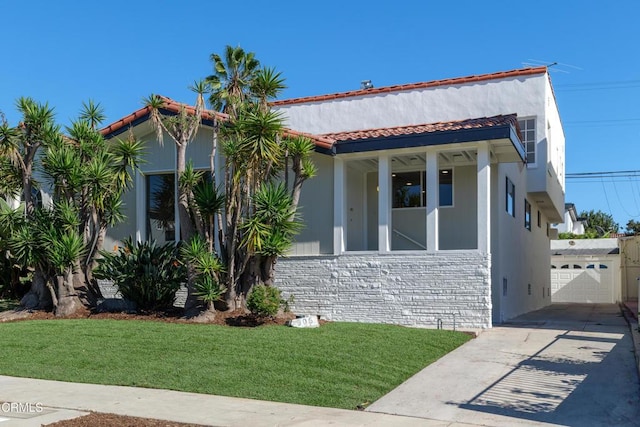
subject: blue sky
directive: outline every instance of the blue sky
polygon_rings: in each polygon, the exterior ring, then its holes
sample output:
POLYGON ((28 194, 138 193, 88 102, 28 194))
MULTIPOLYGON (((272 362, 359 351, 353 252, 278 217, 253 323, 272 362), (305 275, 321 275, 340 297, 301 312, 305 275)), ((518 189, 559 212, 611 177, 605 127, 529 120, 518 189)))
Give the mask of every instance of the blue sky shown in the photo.
MULTIPOLYGON (((640 137, 640 61, 638 53, 640 2, 628 0, 606 3, 591 1, 412 1, 378 2, 324 0, 320 2, 280 1, 209 2, 192 0, 176 1, 8 1, 2 2, 0 34, 3 45, 3 59, 0 63, 0 108, 13 125, 19 120, 13 104, 19 96, 30 96, 55 107, 59 123, 67 125, 79 110, 82 102, 92 98, 106 107, 107 124, 141 107, 141 99, 154 92, 188 103, 195 99, 187 86, 211 73, 210 53, 221 53, 226 44, 237 45, 256 53, 263 64, 276 67, 286 77, 288 88, 281 98, 322 94, 357 89, 363 79, 371 79, 376 87, 515 69, 526 65, 559 62, 550 68, 566 136, 566 173, 640 169, 636 147, 640 137)), ((640 184, 635 177, 616 180, 567 180, 567 202, 573 202, 579 210, 597 209, 613 214, 622 227, 630 219, 640 220, 640 184)))

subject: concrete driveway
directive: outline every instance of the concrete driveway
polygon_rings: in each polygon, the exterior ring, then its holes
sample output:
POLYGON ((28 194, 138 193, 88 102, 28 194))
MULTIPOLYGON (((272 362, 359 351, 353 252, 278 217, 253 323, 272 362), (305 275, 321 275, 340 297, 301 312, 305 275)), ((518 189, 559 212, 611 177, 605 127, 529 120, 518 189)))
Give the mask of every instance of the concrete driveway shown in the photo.
POLYGON ((465 423, 492 426, 560 425, 567 426, 640 426, 640 388, 629 327, 616 305, 555 304, 550 307, 521 316, 510 322, 482 333, 479 337, 434 363, 379 400, 369 406, 368 411, 411 416, 453 423, 465 423))

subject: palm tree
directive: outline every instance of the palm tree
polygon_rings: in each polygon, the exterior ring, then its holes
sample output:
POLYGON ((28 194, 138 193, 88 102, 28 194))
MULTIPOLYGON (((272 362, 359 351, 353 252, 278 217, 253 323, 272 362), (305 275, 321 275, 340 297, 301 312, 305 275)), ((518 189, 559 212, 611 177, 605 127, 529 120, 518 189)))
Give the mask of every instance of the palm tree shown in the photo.
POLYGON ((246 52, 240 47, 233 47, 227 44, 224 54, 224 59, 219 55, 214 53, 209 56, 213 63, 214 73, 206 78, 206 83, 210 86, 211 92, 209 101, 213 109, 229 114, 233 118, 237 117, 240 106, 248 100, 248 95, 260 65, 253 52, 246 52))

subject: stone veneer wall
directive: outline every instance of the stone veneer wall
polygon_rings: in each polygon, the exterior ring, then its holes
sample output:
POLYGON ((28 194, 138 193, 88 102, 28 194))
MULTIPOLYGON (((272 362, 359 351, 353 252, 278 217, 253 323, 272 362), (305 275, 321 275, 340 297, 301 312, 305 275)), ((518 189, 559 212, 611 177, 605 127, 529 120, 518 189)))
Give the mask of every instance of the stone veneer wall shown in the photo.
POLYGON ((339 256, 313 256, 282 258, 277 263, 276 284, 282 291, 285 298, 293 295, 292 311, 298 314, 319 315, 326 320, 387 323, 411 326, 436 328, 441 320, 444 329, 460 329, 491 328, 491 280, 490 255, 472 251, 445 251, 436 253, 347 254, 339 256))

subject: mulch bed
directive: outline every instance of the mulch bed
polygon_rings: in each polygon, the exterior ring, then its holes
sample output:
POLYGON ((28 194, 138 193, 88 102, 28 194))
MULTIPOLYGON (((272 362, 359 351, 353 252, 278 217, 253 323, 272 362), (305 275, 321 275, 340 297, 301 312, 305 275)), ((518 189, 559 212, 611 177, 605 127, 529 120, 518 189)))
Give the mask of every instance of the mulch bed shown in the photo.
MULTIPOLYGON (((292 313, 282 313, 275 317, 257 317, 243 310, 225 311, 217 311, 215 318, 204 321, 197 321, 191 320, 184 317, 184 312, 182 308, 173 307, 172 309, 157 311, 137 313, 95 313, 85 309, 76 312, 73 316, 64 319, 101 319, 124 320, 137 320, 154 321, 172 323, 200 323, 239 327, 255 327, 265 325, 284 325, 287 321, 297 317, 292 313)), ((26 314, 22 311, 15 312, 16 316, 3 319, 5 321, 40 320, 56 320, 61 318, 55 316, 52 312, 46 311, 34 311, 26 314)), ((10 313, 4 312, 5 315, 10 313)))
POLYGON ((112 414, 96 413, 92 412, 90 414, 72 419, 60 421, 45 425, 48 427, 202 427, 202 425, 182 423, 153 419, 124 416, 112 414))

